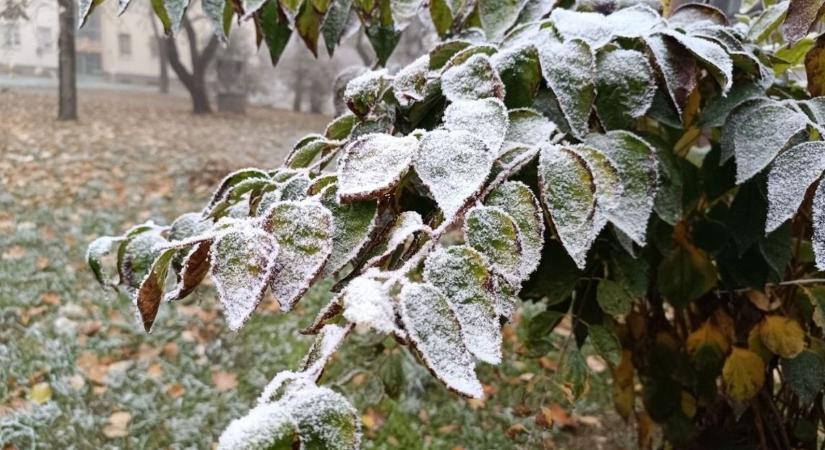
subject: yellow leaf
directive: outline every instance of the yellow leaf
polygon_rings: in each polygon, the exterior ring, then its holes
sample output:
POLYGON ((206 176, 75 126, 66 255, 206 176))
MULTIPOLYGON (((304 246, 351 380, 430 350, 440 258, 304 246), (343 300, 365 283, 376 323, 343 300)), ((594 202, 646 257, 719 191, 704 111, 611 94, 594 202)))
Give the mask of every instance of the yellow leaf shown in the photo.
POLYGON ((615 408, 618 414, 627 422, 634 411, 635 401, 634 378, 634 367, 632 361, 632 353, 626 349, 622 354, 622 358, 620 363, 613 371, 613 377, 612 396, 615 408))
POLYGON ((762 342, 768 350, 775 354, 787 359, 794 358, 805 349, 805 334, 798 322, 792 319, 783 316, 775 315, 765 317, 759 326, 759 334, 762 342))
POLYGON ((681 396, 681 407, 682 411, 687 417, 692 419, 696 415, 697 409, 697 405, 695 397, 686 391, 682 391, 681 396))
POLYGON ((687 349, 690 354, 694 354, 701 348, 707 346, 712 346, 717 348, 722 354, 726 354, 730 347, 729 341, 721 331, 709 320, 702 324, 699 328, 688 336, 687 343, 687 349))
POLYGON ((761 339, 760 334, 760 328, 758 325, 753 327, 750 331, 748 335, 748 348, 752 351, 757 354, 762 358, 764 362, 768 362, 773 357, 773 353, 765 346, 761 339))
POLYGON ((724 389, 730 398, 739 403, 743 403, 752 398, 757 394, 764 384, 765 380, 765 365, 761 357, 754 352, 744 348, 734 347, 726 360, 722 370, 722 377, 724 389))
POLYGON ((52 390, 49 384, 45 382, 41 382, 34 385, 31 389, 29 396, 30 400, 37 404, 42 404, 47 402, 51 399, 52 395, 52 390))

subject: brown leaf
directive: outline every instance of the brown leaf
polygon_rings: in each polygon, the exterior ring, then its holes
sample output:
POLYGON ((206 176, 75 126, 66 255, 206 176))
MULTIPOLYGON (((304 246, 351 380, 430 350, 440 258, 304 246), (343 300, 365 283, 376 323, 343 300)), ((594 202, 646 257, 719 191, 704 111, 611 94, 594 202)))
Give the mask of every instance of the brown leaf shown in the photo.
POLYGON ((119 438, 128 436, 128 426, 131 419, 131 414, 124 411, 119 411, 113 413, 109 418, 109 424, 103 428, 103 434, 109 438, 119 438))
POLYGON ((220 392, 226 392, 235 389, 237 386, 237 378, 236 374, 223 371, 217 371, 212 373, 212 381, 219 393, 220 392))
POLYGON ((185 388, 180 384, 176 383, 172 383, 165 386, 165 392, 170 398, 175 399, 179 398, 185 394, 185 388))
POLYGON ((527 432, 528 431, 526 427, 522 424, 515 424, 511 426, 506 430, 506 435, 511 438, 514 438, 519 435, 527 432))
POLYGON ((791 0, 783 27, 783 32, 789 46, 793 46, 797 42, 808 34, 822 12, 824 0, 791 0))
POLYGON ((809 93, 813 96, 821 96, 825 91, 825 36, 818 37, 814 46, 810 49, 805 58, 805 64, 808 84, 807 86, 809 93))

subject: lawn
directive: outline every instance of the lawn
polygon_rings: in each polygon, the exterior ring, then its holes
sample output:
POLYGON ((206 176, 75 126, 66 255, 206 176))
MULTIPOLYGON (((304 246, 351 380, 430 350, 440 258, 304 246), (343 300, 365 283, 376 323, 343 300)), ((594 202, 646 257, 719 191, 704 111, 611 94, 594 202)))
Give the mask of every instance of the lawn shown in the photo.
MULTIPOLYGON (((330 296, 331 279, 309 293, 294 314, 282 315, 267 301, 239 334, 227 330, 209 283, 184 301, 163 306, 153 333, 147 336, 137 322, 128 297, 97 286, 83 259, 87 244, 97 236, 121 233, 132 224, 150 219, 166 225, 181 213, 199 210, 217 182, 229 171, 246 166, 277 167, 294 141, 304 134, 321 130, 330 118, 253 108, 244 116, 192 117, 185 99, 134 93, 81 92, 80 122, 67 124, 54 121, 56 102, 53 94, 35 91, 0 91, 0 449, 211 448, 226 425, 249 409, 268 380, 280 370, 295 368, 311 340, 297 333, 330 296)), ((466 401, 446 392, 404 349, 378 335, 360 332, 347 343, 322 382, 344 392, 363 414, 366 448, 498 449, 503 448, 632 448, 634 430, 611 413, 609 378, 603 362, 591 355, 587 361, 594 372, 589 395, 575 406, 567 404, 551 379, 558 354, 523 356, 524 319, 505 328, 507 361, 500 367, 481 367, 479 373, 488 395, 487 401, 466 401)), ((518 317, 528 317, 541 307, 525 304, 518 317)))

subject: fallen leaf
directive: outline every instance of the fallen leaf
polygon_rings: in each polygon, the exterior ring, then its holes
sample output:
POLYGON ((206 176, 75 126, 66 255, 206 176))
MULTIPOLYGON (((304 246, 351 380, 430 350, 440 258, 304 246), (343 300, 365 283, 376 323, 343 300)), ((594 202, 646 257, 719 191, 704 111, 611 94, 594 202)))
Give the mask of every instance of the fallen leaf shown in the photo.
POLYGON ((233 390, 237 387, 237 378, 236 374, 223 371, 217 371, 212 373, 212 381, 216 388, 218 392, 225 392, 233 390))
POLYGON ((104 427, 103 432, 104 435, 109 438, 119 438, 128 436, 128 426, 131 419, 131 413, 123 411, 113 412, 108 421, 110 423, 104 427))
POLYGON ((50 385, 46 382, 36 383, 38 384, 33 385, 29 394, 29 399, 33 402, 37 404, 42 404, 48 402, 52 397, 52 390, 50 385))

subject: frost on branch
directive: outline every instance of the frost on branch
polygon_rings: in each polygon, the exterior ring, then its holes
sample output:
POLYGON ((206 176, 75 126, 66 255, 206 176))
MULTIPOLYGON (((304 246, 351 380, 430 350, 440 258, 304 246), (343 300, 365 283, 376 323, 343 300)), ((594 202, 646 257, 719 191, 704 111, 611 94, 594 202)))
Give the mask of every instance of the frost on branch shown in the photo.
POLYGON ((442 92, 449 101, 454 102, 461 100, 474 100, 491 97, 503 99, 505 95, 505 89, 503 83, 492 66, 489 57, 483 54, 475 54, 461 64, 451 67, 441 75, 442 92))
POLYGON ((338 167, 339 197, 343 202, 378 198, 395 188, 407 172, 418 147, 419 142, 414 136, 398 137, 387 134, 368 134, 358 138, 347 146, 338 167))
POLYGON ((805 130, 807 123, 806 115, 794 111, 776 103, 772 103, 757 108, 750 112, 745 119, 738 123, 733 139, 737 168, 737 183, 743 183, 763 170, 786 147, 793 136, 805 130))
POLYGON ((475 373, 475 364, 462 339, 461 329, 453 311, 442 293, 429 283, 406 283, 400 292, 401 320, 408 333, 411 343, 427 366, 436 377, 450 389, 464 396, 482 399, 483 393, 482 387, 475 373))
POLYGON ((652 104, 656 88, 653 72, 644 55, 639 51, 618 49, 601 51, 597 54, 596 67, 596 88, 597 94, 595 102, 596 111, 606 129, 630 128, 635 120, 643 116, 648 110, 652 104))
POLYGON ((394 303, 390 297, 389 287, 384 285, 383 280, 376 278, 373 271, 368 272, 352 280, 343 291, 341 295, 344 310, 343 317, 352 323, 372 329, 382 333, 393 333, 402 338, 406 335, 395 323, 396 315, 394 307, 394 303))
POLYGON ((520 281, 526 280, 538 266, 543 248, 545 227, 541 208, 535 196, 528 186, 518 181, 508 181, 496 188, 485 200, 485 204, 501 208, 514 219, 519 231, 522 255, 520 262, 519 275, 520 281))
POLYGON ((592 134, 588 136, 587 143, 600 150, 607 155, 609 159, 615 163, 622 181, 623 189, 620 204, 615 208, 616 213, 609 216, 610 221, 642 247, 646 244, 647 224, 654 205, 658 183, 658 165, 654 151, 649 144, 634 134, 624 131, 613 131, 603 135, 592 134))
POLYGON ((562 244, 580 269, 584 268, 587 262, 587 253, 604 225, 596 223, 597 218, 596 203, 597 199, 596 184, 592 173, 584 160, 571 149, 558 146, 543 146, 539 155, 539 185, 542 199, 549 213, 562 244))
POLYGON ((298 202, 290 201, 277 203, 265 213, 266 221, 264 227, 272 233, 280 246, 276 263, 280 269, 270 283, 271 289, 282 310, 287 311, 293 307, 318 276, 332 252, 334 230, 332 213, 316 201, 305 200, 298 202))
POLYGON ((582 40, 574 39, 564 43, 552 42, 545 43, 538 48, 543 76, 551 91, 555 94, 562 112, 573 134, 581 139, 589 130, 588 121, 595 96, 595 63, 590 46, 582 40))
POLYGON ((549 141, 551 136, 556 130, 556 125, 550 121, 539 112, 528 108, 522 108, 509 111, 509 126, 505 138, 505 142, 517 143, 532 146, 549 141))
POLYGON ((513 282, 518 283, 521 279, 521 266, 523 255, 521 238, 519 229, 512 217, 501 208, 489 206, 476 206, 465 215, 464 233, 467 244, 481 253, 490 261, 494 270, 513 282))
POLYGON ((427 187, 447 220, 453 217, 482 187, 491 169, 494 156, 481 139, 466 131, 435 130, 422 137, 419 154, 414 162, 415 171, 427 187))
POLYGON ((804 199, 806 192, 810 185, 820 178, 825 170, 825 142, 819 141, 813 141, 800 144, 793 147, 778 156, 774 161, 768 177, 768 209, 765 233, 771 233, 787 220, 793 216, 804 199))
POLYGON ((450 104, 444 112, 444 125, 447 130, 454 131, 467 131, 483 140, 491 152, 498 155, 508 129, 508 117, 507 110, 503 102, 497 98, 486 98, 488 99, 459 101, 450 104))
POLYGON ((814 198, 812 210, 812 220, 814 231, 812 241, 815 253, 817 269, 825 272, 825 181, 820 180, 814 198))
POLYGON ((435 287, 444 297, 457 318, 462 332, 464 344, 468 350, 480 360, 493 364, 500 364, 502 339, 496 306, 492 275, 488 269, 487 260, 476 250, 467 246, 455 246, 444 249, 440 247, 428 257, 425 264, 424 277, 425 281, 435 287))
POLYGON ((334 234, 333 235, 332 251, 323 272, 325 276, 336 272, 356 257, 368 240, 370 234, 375 226, 375 222, 377 218, 377 206, 375 202, 366 201, 343 204, 338 201, 337 194, 338 186, 334 184, 326 187, 321 193, 321 203, 332 213, 334 234))
POLYGON ((237 330, 245 323, 263 297, 267 286, 276 271, 276 260, 279 248, 276 239, 270 234, 256 227, 250 221, 239 221, 230 228, 218 235, 212 247, 211 275, 219 295, 230 329, 237 330))

